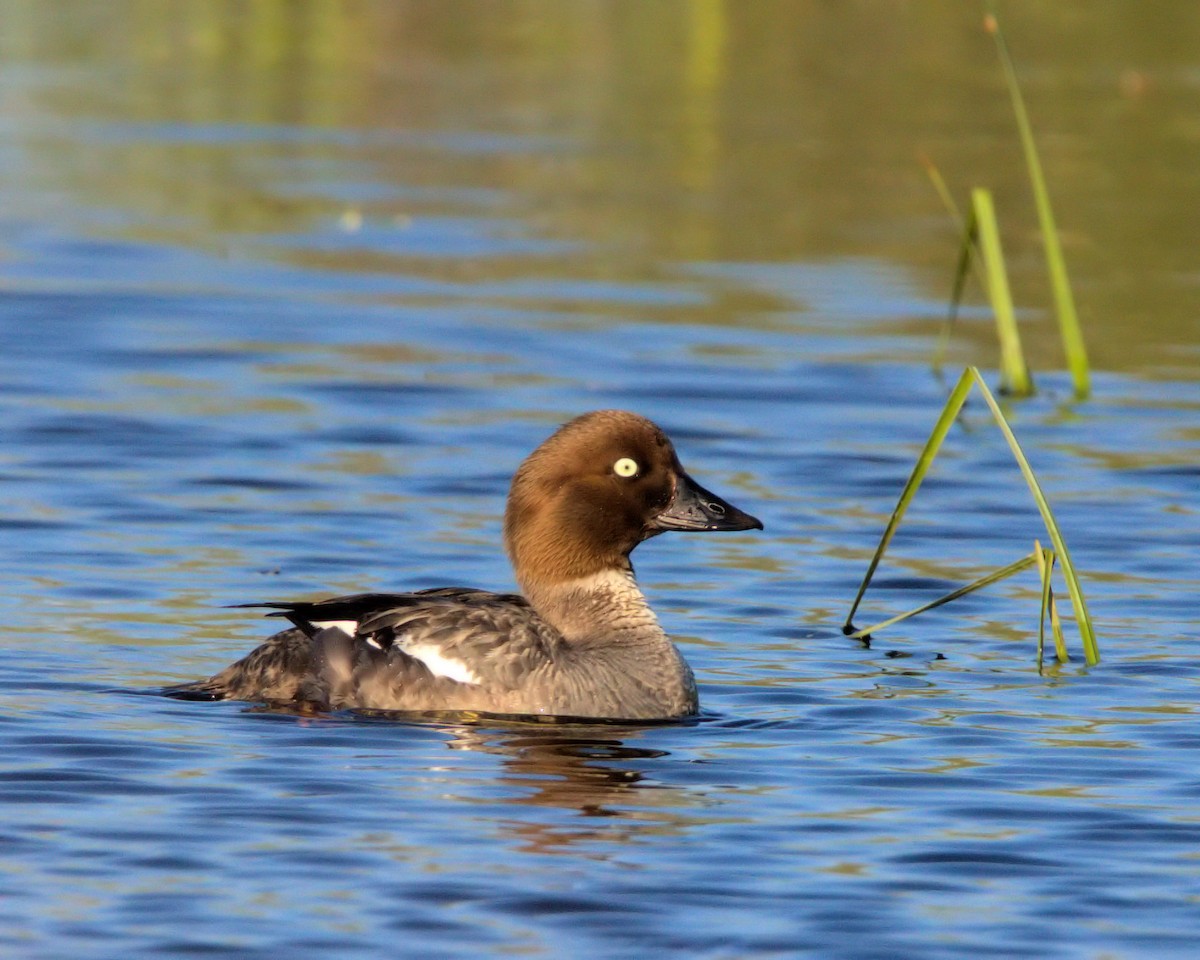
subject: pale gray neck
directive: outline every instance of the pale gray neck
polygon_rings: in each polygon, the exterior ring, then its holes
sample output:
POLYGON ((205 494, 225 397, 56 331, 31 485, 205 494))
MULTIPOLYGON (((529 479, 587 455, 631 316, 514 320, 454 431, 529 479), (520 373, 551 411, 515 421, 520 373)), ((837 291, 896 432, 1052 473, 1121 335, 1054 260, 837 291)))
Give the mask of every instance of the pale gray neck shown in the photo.
POLYGON ((581 640, 602 634, 618 642, 662 642, 667 638, 637 584, 631 568, 608 570, 581 578, 538 587, 526 591, 526 595, 540 615, 552 624, 569 640, 581 640))

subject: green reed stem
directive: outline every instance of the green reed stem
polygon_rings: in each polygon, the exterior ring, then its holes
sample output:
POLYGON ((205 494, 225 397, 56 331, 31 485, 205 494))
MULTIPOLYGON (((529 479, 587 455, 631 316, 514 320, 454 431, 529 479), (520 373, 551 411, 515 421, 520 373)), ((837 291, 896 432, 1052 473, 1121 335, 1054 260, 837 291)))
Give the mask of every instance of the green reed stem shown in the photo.
MULTIPOLYGON (((1079 581, 1057 522, 1026 457, 993 395, 977 368, 969 365, 963 372, 950 394, 908 479, 872 558, 843 627, 847 635, 861 637, 870 631, 853 628, 853 619, 887 548, 973 386, 978 386, 1019 467, 1041 515, 1061 566, 1072 601, 1087 663, 1094 664, 1100 660, 1094 630, 1079 581)), ((1061 641, 1061 625, 1051 596, 1047 600, 1055 635, 1056 648, 1061 660, 1066 658, 1065 643, 1061 641)), ((961 596, 966 589, 924 607, 870 628, 874 630, 961 596)), ((1023 567, 1040 560, 1040 544, 1032 556, 1016 562, 1023 567)), ((989 575, 993 579, 983 578, 986 582, 994 582, 999 576, 989 575)), ((1013 571, 998 573, 1004 577, 1013 571)))
POLYGON ((912 610, 895 616, 867 628, 856 630, 848 635, 853 639, 864 639, 872 633, 924 612, 931 610, 1011 576, 1028 568, 1036 563, 1036 557, 1031 554, 990 573, 937 599, 912 610))
POLYGON ((1036 206, 1062 341, 1077 397, 1084 398, 1090 394, 1090 379, 1088 359, 1059 236, 1040 160, 1024 100, 1018 85, 1015 68, 993 9, 985 19, 985 28, 994 39, 1013 107, 1036 206))
MULTIPOLYGON (((1094 630, 1079 581, 1066 544, 1049 504, 1031 467, 994 397, 976 368, 970 367, 969 371, 982 392, 984 398, 1019 467, 1041 515, 1063 573, 1075 612, 1087 663, 1091 665, 1100 661, 1094 630)), ((1065 657, 1065 645, 1059 652, 1065 657)), ((1052 608, 1052 625, 1054 617, 1052 608)))
POLYGON ((1045 625, 1049 608, 1052 601, 1052 594, 1051 573, 1054 561, 1053 551, 1045 550, 1038 541, 1034 540, 1034 556, 1037 562, 1042 583, 1037 649, 1036 660, 1039 673, 1043 670, 1044 658, 1045 625))
POLYGON ((1019 396, 1029 396, 1034 390, 1022 350, 991 192, 982 188, 972 190, 972 211, 971 220, 984 262, 988 293, 996 322, 998 339, 1000 344, 1002 382, 1009 393, 1019 396))
POLYGON ((970 371, 975 368, 969 367, 964 372, 953 389, 903 489, 870 563, 847 617, 844 629, 846 633, 853 632, 852 621, 873 576, 919 486, 930 469, 938 451, 971 389, 970 371))

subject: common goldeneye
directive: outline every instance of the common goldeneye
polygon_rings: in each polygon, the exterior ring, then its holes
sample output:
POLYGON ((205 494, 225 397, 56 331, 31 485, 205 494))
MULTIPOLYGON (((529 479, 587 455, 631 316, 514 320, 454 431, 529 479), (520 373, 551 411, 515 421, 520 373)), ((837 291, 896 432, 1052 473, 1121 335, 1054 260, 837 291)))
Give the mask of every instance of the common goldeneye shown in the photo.
POLYGON ((605 410, 584 414, 563 425, 522 463, 512 481, 504 518, 504 541, 523 595, 450 587, 395 594, 362 594, 318 601, 257 604, 294 624, 210 679, 170 688, 169 694, 184 698, 313 703, 324 709, 373 709, 395 711, 467 711, 493 714, 625 719, 668 719, 695 714, 699 703, 692 671, 661 627, 636 583, 629 555, 640 542, 666 531, 737 531, 762 528, 761 522, 699 486, 684 471, 669 439, 653 422, 627 411, 605 410))

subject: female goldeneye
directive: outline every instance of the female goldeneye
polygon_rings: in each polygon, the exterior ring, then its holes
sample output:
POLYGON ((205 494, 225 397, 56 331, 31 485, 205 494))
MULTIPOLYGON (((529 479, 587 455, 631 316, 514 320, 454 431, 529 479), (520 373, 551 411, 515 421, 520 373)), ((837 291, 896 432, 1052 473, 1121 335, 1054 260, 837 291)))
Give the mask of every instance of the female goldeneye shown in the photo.
POLYGON ((324 709, 360 708, 399 711, 466 711, 508 715, 546 715, 583 718, 658 719, 685 717, 698 711, 698 697, 692 672, 659 624, 636 583, 629 555, 639 543, 664 531, 736 531, 762 528, 761 522, 699 486, 685 473, 668 438, 653 422, 627 411, 607 410, 587 413, 563 425, 523 462, 512 480, 504 520, 504 541, 523 596, 452 587, 397 594, 364 594, 310 602, 252 604, 271 608, 294 624, 210 679, 172 688, 167 692, 187 698, 314 703, 324 709))

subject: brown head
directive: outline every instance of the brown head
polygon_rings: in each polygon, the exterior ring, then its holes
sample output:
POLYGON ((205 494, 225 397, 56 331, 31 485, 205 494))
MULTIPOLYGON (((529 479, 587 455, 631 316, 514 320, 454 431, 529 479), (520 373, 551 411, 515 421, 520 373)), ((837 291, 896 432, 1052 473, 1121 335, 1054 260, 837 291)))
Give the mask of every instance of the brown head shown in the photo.
POLYGON ((527 591, 532 583, 554 583, 627 567, 629 553, 642 541, 667 530, 706 531, 762 529, 761 522, 699 486, 684 471, 669 439, 653 422, 635 414, 615 409, 587 413, 564 424, 523 462, 513 478, 505 515, 505 543, 519 581, 527 591))

